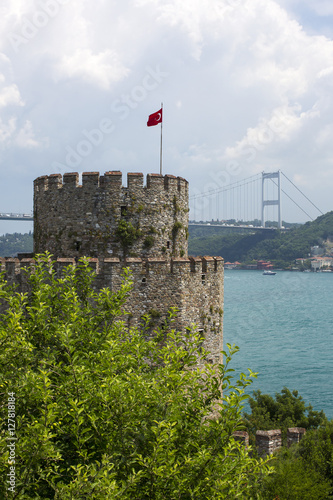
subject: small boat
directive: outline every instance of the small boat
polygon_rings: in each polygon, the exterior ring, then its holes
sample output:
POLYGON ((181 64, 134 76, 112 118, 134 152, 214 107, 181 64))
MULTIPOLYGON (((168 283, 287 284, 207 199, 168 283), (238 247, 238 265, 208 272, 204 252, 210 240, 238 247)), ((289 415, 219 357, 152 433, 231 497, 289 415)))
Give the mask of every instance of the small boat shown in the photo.
POLYGON ((263 275, 274 275, 277 273, 270 270, 265 270, 263 273, 263 275))

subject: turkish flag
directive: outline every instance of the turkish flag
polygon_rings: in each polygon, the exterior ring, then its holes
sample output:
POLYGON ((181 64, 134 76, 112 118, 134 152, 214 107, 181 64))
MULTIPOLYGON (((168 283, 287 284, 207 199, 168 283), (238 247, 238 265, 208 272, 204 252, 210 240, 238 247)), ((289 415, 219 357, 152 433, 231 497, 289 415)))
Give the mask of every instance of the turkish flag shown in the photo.
POLYGON ((150 115, 149 116, 147 124, 148 127, 157 125, 158 124, 162 122, 162 107, 160 110, 150 115))

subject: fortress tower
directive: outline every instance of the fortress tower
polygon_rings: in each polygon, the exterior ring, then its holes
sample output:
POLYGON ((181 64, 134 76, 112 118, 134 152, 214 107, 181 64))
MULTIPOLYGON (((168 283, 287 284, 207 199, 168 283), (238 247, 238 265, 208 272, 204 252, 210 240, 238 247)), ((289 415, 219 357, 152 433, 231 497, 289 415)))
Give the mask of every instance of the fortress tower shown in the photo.
MULTIPOLYGON (((144 314, 150 314, 152 329, 164 321, 171 307, 176 307, 178 312, 174 327, 182 331, 188 326, 195 324, 202 334, 203 344, 211 353, 211 362, 219 361, 222 348, 223 270, 223 258, 217 257, 188 258, 188 183, 185 179, 168 175, 148 174, 145 185, 142 173, 130 173, 127 177, 127 187, 122 186, 122 174, 118 170, 101 175, 97 172, 83 173, 81 186, 78 173, 56 174, 37 178, 34 182, 34 254, 49 251, 56 259, 57 271, 61 274, 63 267, 76 263, 80 256, 90 257, 90 264, 96 272, 95 288, 108 287, 114 291, 120 286, 122 269, 127 266, 131 269, 134 283, 132 292, 126 308, 131 313, 127 317, 129 323, 138 324, 144 314)), ((25 290, 24 274, 20 269, 32 263, 34 259, 1 259, 1 267, 6 271, 7 279, 18 283, 25 290)))
POLYGON ((57 257, 75 257, 86 256, 104 258, 112 256, 121 259, 128 257, 139 257, 146 258, 155 257, 166 258, 187 256, 188 218, 188 182, 184 179, 168 175, 148 174, 146 187, 143 186, 143 173, 127 174, 127 187, 122 187, 122 173, 113 171, 101 176, 96 172, 82 174, 82 185, 79 185, 79 177, 77 173, 65 174, 62 179, 61 174, 40 177, 34 181, 34 251, 39 253, 47 250, 57 257))

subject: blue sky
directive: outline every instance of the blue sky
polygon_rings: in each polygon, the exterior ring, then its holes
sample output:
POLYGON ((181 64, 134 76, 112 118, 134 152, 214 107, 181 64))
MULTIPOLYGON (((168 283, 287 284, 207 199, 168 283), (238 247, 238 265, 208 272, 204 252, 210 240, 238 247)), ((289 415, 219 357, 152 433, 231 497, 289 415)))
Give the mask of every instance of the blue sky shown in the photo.
MULTIPOLYGON (((192 195, 206 190, 223 187, 227 178, 232 182, 265 171, 282 170, 324 213, 333 209, 333 93, 333 5, 331 1, 311 0, 127 0, 121 2, 102 0, 5 0, 0 7, 0 163, 2 192, 0 212, 29 212, 32 208, 32 180, 41 175, 70 172, 122 170, 126 184, 126 172, 159 172, 159 126, 146 128, 147 117, 164 103, 163 154, 164 172, 188 178, 192 195)), ((304 221, 308 218, 286 202, 283 217, 289 221, 304 221)), ((0 233, 21 230, 23 226, 2 222, 0 233)))

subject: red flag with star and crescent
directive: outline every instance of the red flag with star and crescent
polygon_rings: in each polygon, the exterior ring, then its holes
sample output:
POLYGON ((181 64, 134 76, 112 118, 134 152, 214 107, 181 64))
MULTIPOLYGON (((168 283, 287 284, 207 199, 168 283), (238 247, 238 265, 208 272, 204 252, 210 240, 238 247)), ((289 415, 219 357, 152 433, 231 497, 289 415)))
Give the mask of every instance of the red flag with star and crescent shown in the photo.
POLYGON ((150 115, 149 116, 147 124, 148 127, 158 125, 156 124, 162 123, 162 107, 160 110, 150 115))

